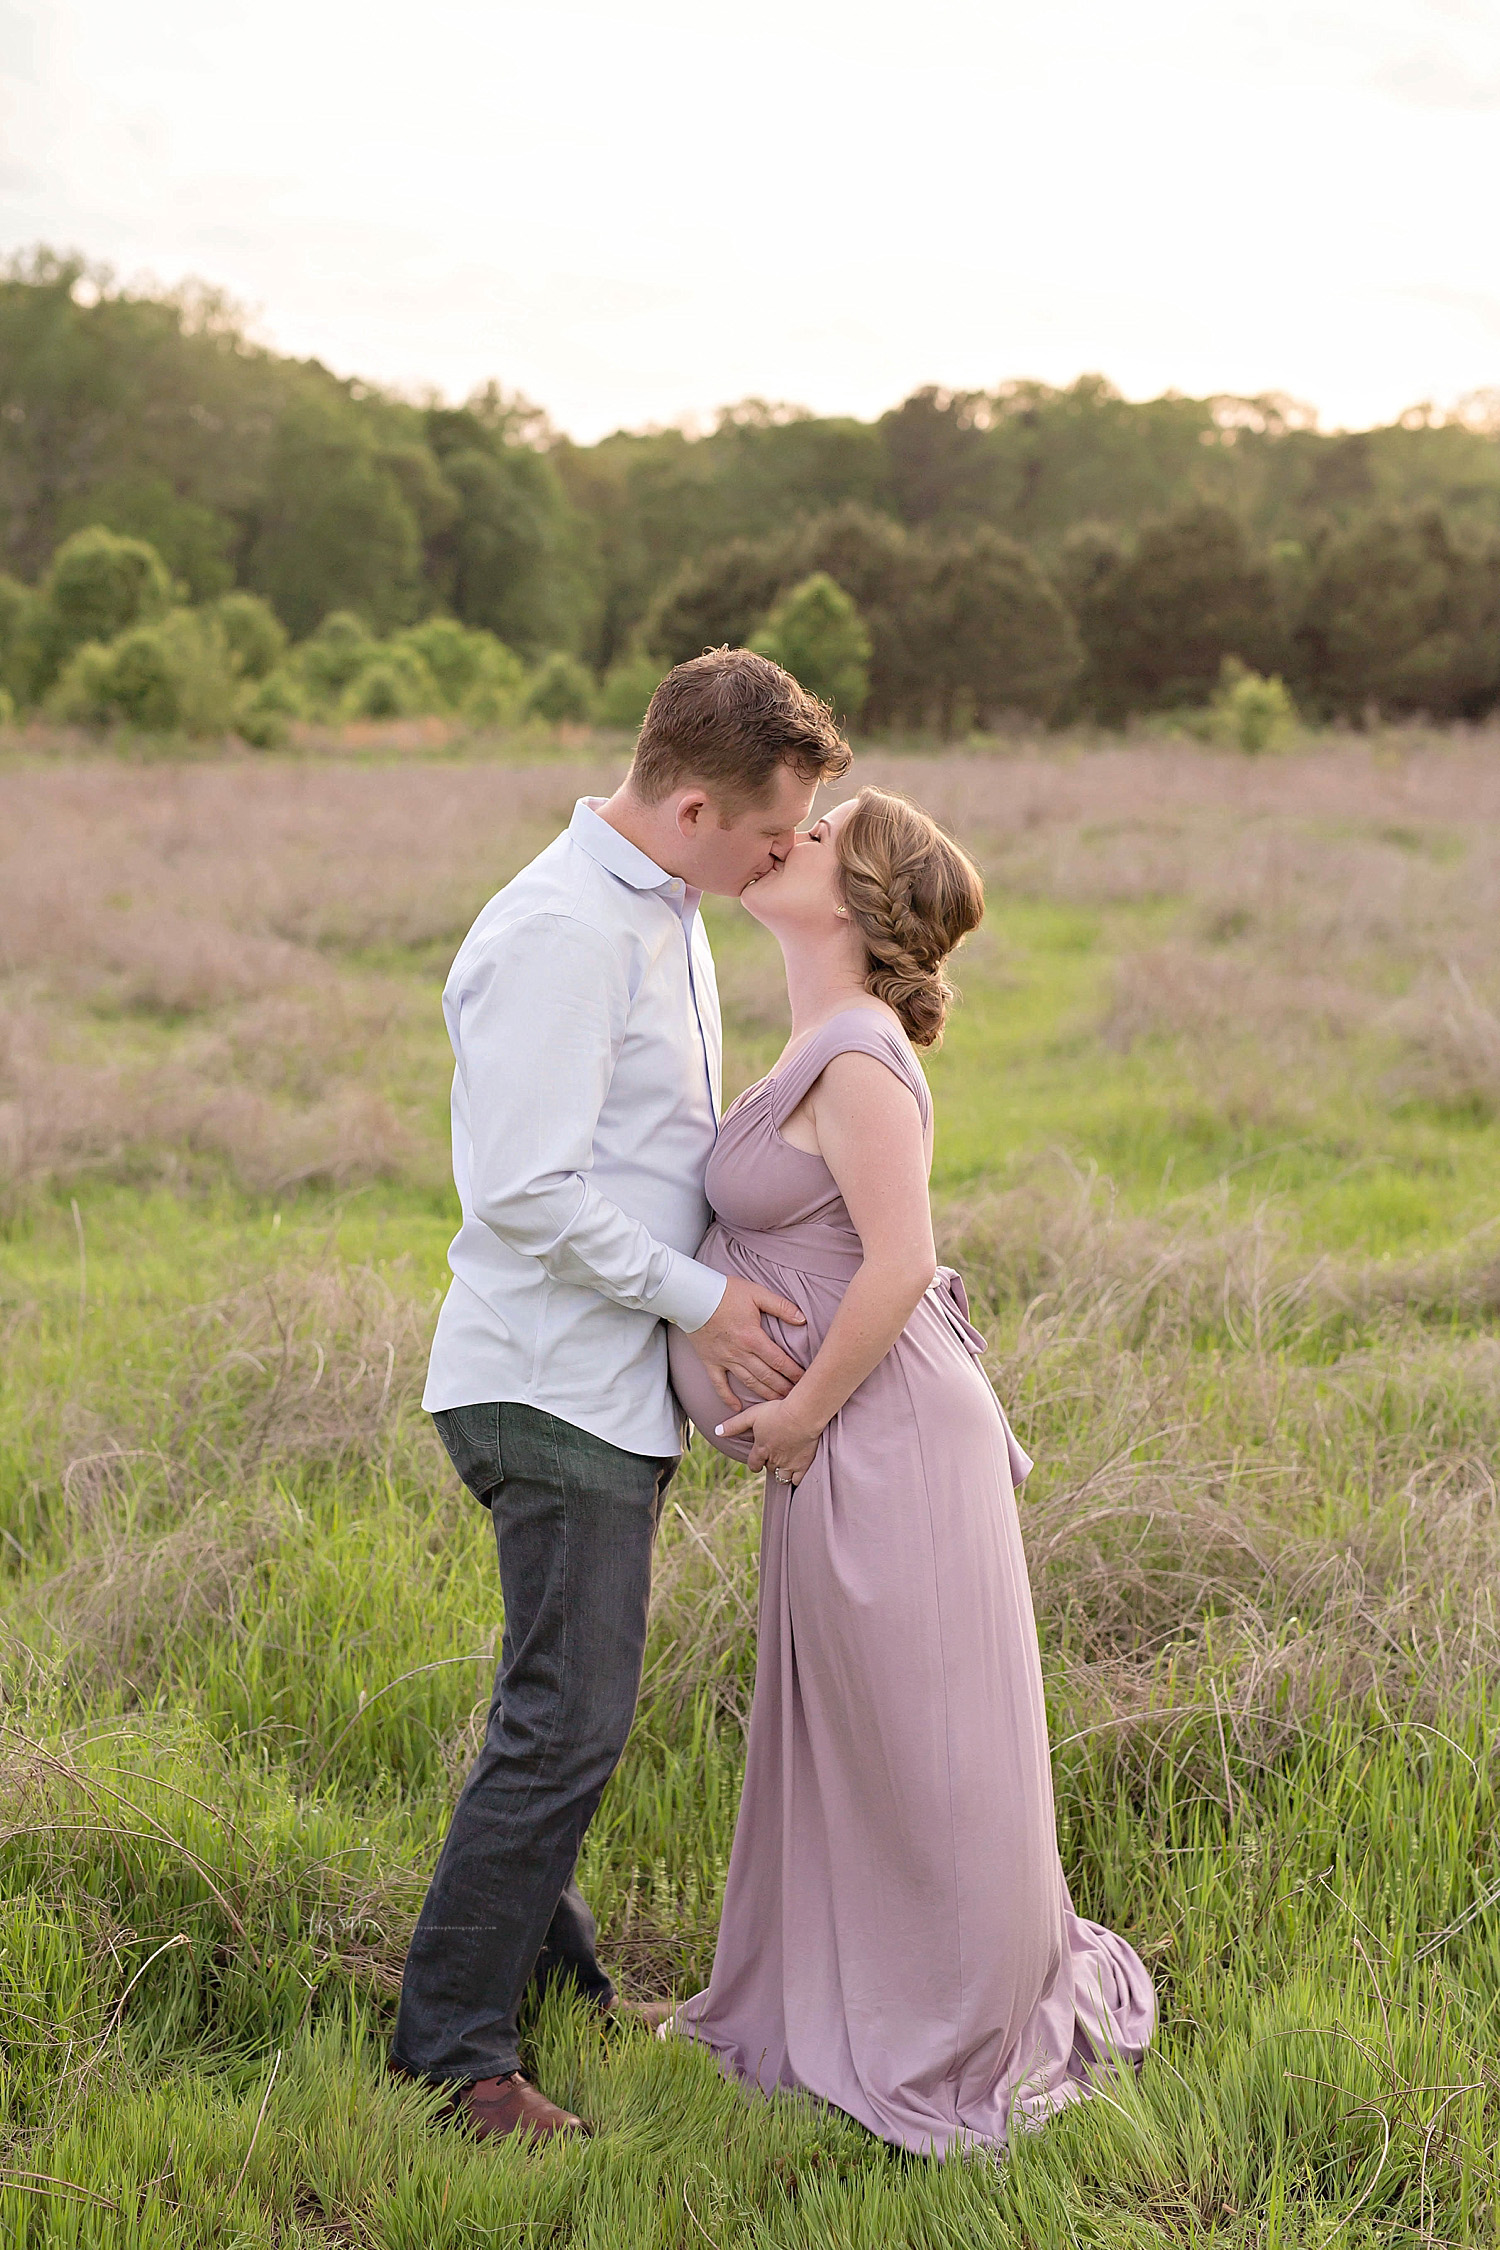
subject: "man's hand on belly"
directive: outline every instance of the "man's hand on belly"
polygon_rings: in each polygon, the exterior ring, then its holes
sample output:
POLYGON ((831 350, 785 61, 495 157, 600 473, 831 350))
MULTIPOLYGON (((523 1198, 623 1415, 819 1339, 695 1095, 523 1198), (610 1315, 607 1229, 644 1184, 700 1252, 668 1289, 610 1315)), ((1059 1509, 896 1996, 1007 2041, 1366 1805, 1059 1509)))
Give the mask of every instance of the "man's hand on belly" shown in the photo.
POLYGON ((768 1399, 784 1397, 804 1370, 773 1342, 761 1322, 764 1313, 791 1324, 805 1325, 803 1313, 783 1295, 731 1274, 717 1310, 701 1328, 684 1332, 686 1340, 700 1357, 720 1397, 736 1412, 745 1397, 768 1399))

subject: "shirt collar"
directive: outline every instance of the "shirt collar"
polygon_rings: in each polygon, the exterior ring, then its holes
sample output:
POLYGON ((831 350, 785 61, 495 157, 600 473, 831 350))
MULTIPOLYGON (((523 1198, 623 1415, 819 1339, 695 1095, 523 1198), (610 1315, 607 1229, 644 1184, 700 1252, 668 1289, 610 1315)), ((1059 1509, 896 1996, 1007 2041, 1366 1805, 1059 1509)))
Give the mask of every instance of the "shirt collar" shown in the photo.
POLYGON ((573 840, 607 871, 635 890, 660 892, 679 913, 690 913, 697 904, 700 894, 688 888, 680 879, 671 876, 599 815, 596 808, 606 801, 602 798, 577 799, 568 829, 573 840))

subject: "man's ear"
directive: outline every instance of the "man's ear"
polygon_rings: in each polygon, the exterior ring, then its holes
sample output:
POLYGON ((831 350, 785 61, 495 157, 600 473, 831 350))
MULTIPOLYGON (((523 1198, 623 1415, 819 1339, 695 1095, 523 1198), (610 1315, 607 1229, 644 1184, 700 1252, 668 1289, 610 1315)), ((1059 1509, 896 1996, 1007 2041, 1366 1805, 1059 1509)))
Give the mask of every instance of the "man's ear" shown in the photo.
POLYGON ((685 792, 677 802, 675 817, 679 832, 686 838, 694 837, 708 803, 706 793, 700 790, 685 792))

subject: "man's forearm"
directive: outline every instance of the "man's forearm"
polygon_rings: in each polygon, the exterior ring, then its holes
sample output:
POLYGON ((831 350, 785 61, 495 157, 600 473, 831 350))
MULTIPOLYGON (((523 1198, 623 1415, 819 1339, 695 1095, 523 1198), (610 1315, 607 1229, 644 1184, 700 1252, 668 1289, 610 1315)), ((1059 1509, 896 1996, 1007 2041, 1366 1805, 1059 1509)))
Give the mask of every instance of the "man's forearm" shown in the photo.
POLYGON ((492 1183, 472 1195, 475 1214, 510 1248, 537 1261, 552 1278, 588 1288, 629 1309, 651 1312, 691 1332, 711 1318, 724 1293, 725 1277, 655 1237, 577 1173, 568 1181, 492 1183))

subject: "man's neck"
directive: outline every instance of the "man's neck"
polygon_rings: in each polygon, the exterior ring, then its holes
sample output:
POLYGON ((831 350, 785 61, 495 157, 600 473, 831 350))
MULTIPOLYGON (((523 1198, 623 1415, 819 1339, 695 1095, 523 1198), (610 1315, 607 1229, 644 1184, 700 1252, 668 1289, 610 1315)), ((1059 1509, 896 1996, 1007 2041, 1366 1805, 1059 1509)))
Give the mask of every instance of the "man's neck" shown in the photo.
POLYGON ((673 864, 675 833, 658 817, 657 809, 644 803, 623 783, 609 799, 595 807, 596 814, 668 875, 680 876, 683 869, 673 864))

